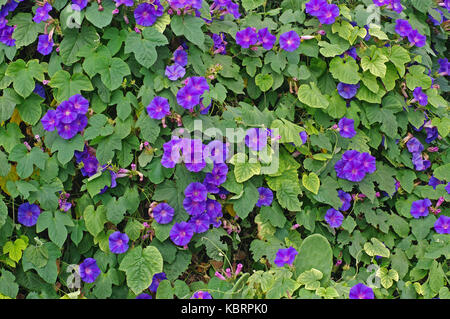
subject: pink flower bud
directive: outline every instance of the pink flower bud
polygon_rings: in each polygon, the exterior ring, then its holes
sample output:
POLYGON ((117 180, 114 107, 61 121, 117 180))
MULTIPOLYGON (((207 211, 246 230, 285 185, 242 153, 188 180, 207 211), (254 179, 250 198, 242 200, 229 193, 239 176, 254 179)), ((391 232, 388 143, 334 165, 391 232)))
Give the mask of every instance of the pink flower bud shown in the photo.
POLYGON ((225 271, 226 276, 229 278, 231 278, 232 274, 231 276, 231 269, 229 268, 228 267, 225 271))
POLYGON ((241 271, 243 267, 244 266, 240 263, 239 263, 236 268, 236 270, 235 275, 237 276, 241 271))
POLYGON ((226 279, 223 275, 216 271, 215 274, 215 276, 221 280, 225 281, 226 279))

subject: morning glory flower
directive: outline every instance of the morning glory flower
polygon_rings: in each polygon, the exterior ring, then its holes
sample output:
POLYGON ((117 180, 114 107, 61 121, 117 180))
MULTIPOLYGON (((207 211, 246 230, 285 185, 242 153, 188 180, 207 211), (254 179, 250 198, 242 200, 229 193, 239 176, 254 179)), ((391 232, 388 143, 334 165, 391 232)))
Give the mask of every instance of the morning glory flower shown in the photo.
POLYGON ((337 228, 341 226, 344 218, 343 214, 337 210, 333 208, 329 208, 331 209, 328 209, 326 214, 324 218, 325 218, 325 220, 329 225, 329 226, 333 228, 337 228))
POLYGON ((342 203, 342 205, 339 209, 343 211, 346 211, 351 207, 351 203, 352 199, 351 195, 341 190, 338 190, 338 196, 340 199, 342 203))
POLYGON ((33 17, 33 21, 36 23, 41 23, 39 22, 45 21, 49 19, 49 13, 52 9, 52 6, 49 4, 51 3, 46 2, 43 6, 39 6, 36 10, 35 16, 33 17))
POLYGON ((347 162, 343 168, 345 178, 350 181, 355 182, 359 182, 363 180, 365 176, 365 170, 361 162, 357 160, 352 160, 354 161, 347 162))
POLYGON ((157 292, 157 289, 161 281, 166 280, 167 280, 167 277, 165 273, 163 272, 159 273, 156 273, 152 278, 152 282, 150 286, 149 287, 150 292, 155 293, 157 292))
POLYGON ((156 96, 150 103, 147 107, 146 109, 149 116, 154 119, 160 120, 164 118, 166 116, 170 114, 170 106, 169 101, 165 98, 164 97, 156 96))
POLYGON ((245 144, 250 148, 255 151, 259 151, 267 147, 267 137, 268 136, 267 131, 261 128, 251 128, 246 131, 245 142, 245 144))
POLYGON ((210 293, 205 291, 198 291, 193 294, 193 296, 189 299, 213 299, 210 293))
POLYGON ((177 95, 177 103, 183 107, 184 108, 189 110, 193 110, 194 107, 200 103, 200 95, 199 95, 194 91, 193 91, 191 87, 186 86, 178 90, 177 95))
POLYGON ((407 37, 412 31, 413 30, 408 20, 398 19, 397 18, 395 29, 396 33, 403 37, 407 37))
POLYGON ((360 86, 358 82, 358 84, 348 84, 341 82, 337 84, 337 89, 340 96, 346 99, 350 99, 354 97, 357 93, 358 90, 360 86))
POLYGON ((181 78, 186 74, 186 70, 181 65, 177 64, 174 64, 170 66, 167 66, 165 70, 165 74, 171 81, 175 81, 181 78))
POLYGON ((349 119, 345 117, 343 117, 339 122, 338 124, 339 130, 340 135, 344 138, 349 138, 349 139, 353 138, 356 134, 356 132, 354 128, 354 121, 353 119, 349 119))
POLYGON ((194 233, 194 229, 191 224, 190 224, 186 222, 183 222, 179 223, 175 223, 170 232, 170 237, 173 243, 179 246, 183 246, 187 245, 190 241, 194 233))
POLYGON ((148 294, 144 293, 142 293, 135 298, 137 299, 152 299, 152 296, 148 294))
POLYGON ((296 32, 292 30, 284 33, 281 35, 279 40, 280 46, 283 50, 290 52, 295 51, 300 45, 300 38, 296 32))
POLYGON ((357 158, 357 159, 361 164, 367 173, 371 174, 375 172, 376 170, 376 161, 375 157, 374 157, 368 153, 364 152, 366 153, 360 153, 357 158))
POLYGON ((77 119, 78 114, 74 109, 72 105, 69 101, 64 101, 57 107, 56 111, 56 115, 59 121, 62 123, 66 124, 71 123, 77 119))
POLYGON ((321 13, 323 8, 325 8, 328 4, 329 3, 325 0, 311 0, 306 3, 306 13, 307 13, 313 16, 317 16, 321 13))
POLYGON ((335 21, 336 17, 338 17, 340 12, 339 7, 335 4, 327 4, 324 8, 323 7, 317 16, 317 19, 318 17, 320 23, 325 24, 333 24, 335 21))
POLYGON ((200 96, 204 94, 204 92, 209 90, 210 89, 209 85, 207 81, 204 77, 198 76, 194 76, 196 77, 191 77, 187 79, 186 85, 189 89, 191 91, 195 94, 200 96))
POLYGON ((273 191, 268 188, 264 187, 260 187, 259 189, 258 187, 259 197, 258 201, 256 204, 257 207, 265 206, 269 206, 272 204, 273 198, 273 191))
POLYGON ((109 247, 112 253, 119 254, 125 253, 127 251, 129 247, 128 242, 129 242, 129 238, 127 234, 116 231, 109 236, 109 247))
POLYGON ((424 149, 424 147, 417 138, 413 137, 407 143, 407 148, 410 153, 419 153, 423 151, 424 149))
POLYGON ((276 41, 276 36, 270 33, 270 32, 267 27, 258 31, 258 40, 262 43, 262 47, 267 50, 271 50, 272 49, 274 44, 276 41))
POLYGON ((413 94, 414 98, 418 101, 420 105, 424 106, 428 105, 428 96, 423 92, 422 87, 418 87, 414 89, 413 94))
POLYGON ((62 138, 67 140, 73 138, 78 132, 78 126, 75 122, 69 123, 65 123, 59 122, 56 127, 56 129, 58 133, 62 138))
POLYGON ((205 213, 201 213, 203 214, 196 215, 191 218, 189 222, 192 226, 194 230, 195 233, 203 233, 207 231, 208 230, 211 223, 211 219, 209 215, 205 213))
POLYGON ((443 215, 441 215, 436 221, 434 225, 435 231, 440 234, 450 234, 450 217, 443 215))
POLYGON ((251 27, 247 27, 246 29, 236 32, 236 43, 242 47, 243 48, 248 48, 253 45, 257 44, 258 35, 257 37, 256 29, 251 27))
POLYGON ((290 248, 283 249, 279 249, 274 260, 275 265, 279 267, 283 267, 286 263, 287 264, 292 266, 296 256, 299 253, 292 247, 288 247, 290 248))
POLYGON ((97 265, 96 260, 92 258, 86 258, 79 266, 79 273, 82 280, 87 283, 94 283, 97 278, 100 275, 101 271, 97 265))
POLYGON ((76 94, 76 95, 71 96, 68 101, 72 106, 73 110, 77 112, 79 114, 85 114, 88 112, 89 106, 89 101, 80 94, 76 94))
POLYGON ((307 135, 306 131, 303 131, 299 133, 300 137, 302 141, 302 144, 305 144, 306 143, 308 138, 308 133, 307 135))
POLYGON ((207 197, 207 194, 206 187, 202 184, 198 182, 193 182, 187 186, 184 192, 185 196, 196 202, 202 202, 206 201, 207 197))
POLYGON ((137 24, 145 27, 150 26, 152 26, 156 21, 157 17, 162 15, 163 8, 161 4, 160 5, 159 0, 153 0, 155 1, 151 4, 147 3, 142 3, 139 5, 137 7, 134 11, 134 16, 137 24))
POLYGON ((183 67, 187 65, 188 61, 188 53, 181 47, 174 51, 174 53, 173 58, 176 64, 177 64, 183 67))
POLYGON ((51 53, 53 49, 54 43, 52 39, 48 37, 50 36, 49 35, 43 34, 44 35, 39 35, 38 40, 37 51, 43 55, 47 55, 51 53))
POLYGON ((419 33, 418 30, 412 30, 408 35, 408 39, 412 46, 413 45, 414 45, 418 47, 422 47, 425 46, 426 42, 426 36, 419 33))
POLYGON ((413 217, 417 219, 427 216, 429 214, 429 210, 428 208, 432 205, 431 201, 427 198, 426 199, 414 201, 411 206, 410 212, 413 217))
POLYGON ((354 286, 350 289, 349 298, 352 299, 374 299, 374 294, 373 289, 361 283, 358 283, 358 284, 354 286))
POLYGON ((41 122, 43 126, 44 130, 49 131, 54 131, 56 127, 56 126, 59 122, 57 118, 56 111, 51 109, 52 110, 48 110, 46 114, 42 117, 41 122))
POLYGON ((175 211, 174 210, 169 204, 165 203, 161 203, 154 207, 152 211, 153 217, 159 224, 166 224, 170 223, 173 219, 175 211))
POLYGON ((72 0, 72 4, 71 6, 72 10, 79 11, 80 11, 86 7, 88 2, 88 0, 72 0))
POLYGON ((41 211, 38 205, 27 202, 20 205, 18 209, 18 222, 23 225, 29 227, 33 226, 36 224, 41 211))

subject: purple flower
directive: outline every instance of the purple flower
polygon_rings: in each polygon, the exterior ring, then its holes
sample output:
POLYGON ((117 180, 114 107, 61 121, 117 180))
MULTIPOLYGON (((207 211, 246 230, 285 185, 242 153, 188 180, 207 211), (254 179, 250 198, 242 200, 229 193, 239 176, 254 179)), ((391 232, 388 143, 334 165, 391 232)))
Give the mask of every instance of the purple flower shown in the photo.
POLYGON ((56 111, 56 115, 58 119, 59 122, 66 124, 71 123, 76 120, 77 116, 78 116, 77 112, 74 110, 72 104, 68 101, 64 101, 57 107, 56 111))
POLYGON ((186 86, 178 90, 177 95, 177 103, 183 107, 184 108, 189 110, 193 110, 194 107, 200 103, 200 96, 192 90, 190 86, 186 86))
POLYGON ((251 128, 246 131, 245 142, 245 144, 251 149, 255 151, 259 151, 267 147, 267 138, 268 134, 266 130, 261 128, 251 128))
POLYGON ((397 19, 395 29, 396 33, 403 37, 407 37, 412 31, 413 30, 411 25, 410 25, 409 21, 402 19, 397 19))
POLYGON ((183 201, 183 206, 186 211, 189 215, 193 216, 201 214, 205 211, 206 207, 206 202, 204 201, 199 202, 195 201, 193 201, 190 197, 186 197, 183 201))
POLYGON ((300 38, 296 32, 292 30, 284 33, 280 36, 279 40, 280 46, 283 50, 290 52, 297 50, 297 49, 300 45, 300 38))
POLYGON ((235 19, 239 19, 241 16, 241 14, 239 12, 239 4, 235 3, 232 2, 228 7, 228 12, 233 15, 235 19))
POLYGON ((283 249, 279 249, 274 260, 275 265, 279 267, 283 267, 285 264, 292 265, 298 252, 292 247, 288 247, 290 248, 283 249))
POLYGON ((5 26, 4 28, 0 29, 0 42, 1 42, 8 46, 15 46, 15 42, 16 40, 12 38, 13 33, 15 29, 13 26, 5 26))
POLYGON ((415 153, 413 153, 412 160, 412 162, 414 165, 415 170, 419 171, 423 171, 427 169, 431 166, 431 164, 429 160, 424 160, 421 154, 422 153, 417 152, 415 153))
POLYGON ((148 294, 144 293, 142 293, 135 298, 137 299, 152 299, 152 296, 148 294))
POLYGON ((248 48, 253 45, 257 44, 258 35, 257 37, 256 29, 251 27, 247 27, 246 29, 236 32, 236 43, 242 47, 243 48, 248 48))
POLYGON ((276 41, 276 36, 270 33, 270 32, 267 27, 258 31, 258 40, 262 43, 262 47, 267 50, 271 50, 272 49, 274 44, 276 41))
POLYGON ((160 120, 164 118, 165 116, 170 114, 170 107, 169 102, 166 98, 158 96, 156 96, 147 107, 147 112, 150 117, 154 119, 160 120))
POLYGON ((207 158, 213 162, 214 163, 225 163, 225 162, 229 155, 229 150, 227 145, 222 142, 218 140, 213 140, 215 141, 212 141, 205 147, 204 151, 204 155, 205 159, 207 158))
POLYGON ((374 299, 374 294, 373 289, 361 283, 358 283, 358 284, 354 286, 350 289, 349 298, 352 299, 374 299))
POLYGON ((430 127, 425 127, 425 130, 427 134, 427 138, 425 139, 426 143, 430 143, 436 139, 437 139, 439 135, 437 127, 433 127, 429 128, 430 127))
POLYGON ((44 87, 39 84, 36 83, 33 92, 34 93, 38 95, 44 99, 46 98, 45 90, 44 87))
POLYGON ((259 189, 258 187, 259 197, 258 201, 256 204, 257 207, 265 206, 269 206, 272 204, 273 198, 273 193, 269 188, 261 187, 259 189))
POLYGON ((420 105, 424 106, 428 105, 428 96, 422 91, 422 87, 418 87, 414 89, 413 94, 414 98, 418 101, 420 105))
POLYGON ((171 239, 176 245, 183 246, 187 245, 190 241, 194 233, 194 229, 193 229, 192 225, 186 222, 183 222, 179 223, 175 223, 170 232, 170 237, 171 239))
POLYGON ((150 292, 155 293, 156 293, 157 290, 161 281, 166 280, 167 280, 167 277, 165 273, 163 272, 159 273, 157 273, 153 276, 151 285, 149 287, 150 292))
POLYGON ((225 182, 227 177, 228 170, 228 166, 226 164, 222 164, 218 163, 220 164, 214 164, 213 171, 212 169, 211 173, 207 173, 205 177, 205 182, 209 184, 211 184, 215 186, 219 186, 225 182))
POLYGON ((50 37, 49 39, 49 35, 43 34, 44 35, 39 35, 38 40, 39 38, 38 42, 37 51, 43 55, 47 55, 51 53, 54 45, 53 41, 50 37))
POLYGON ((173 58, 174 58, 175 63, 183 67, 187 65, 188 61, 188 55, 186 51, 181 48, 180 48, 176 50, 175 50, 173 58))
POLYGON ((198 182, 193 182, 187 186, 184 192, 185 196, 190 198, 193 201, 198 202, 202 202, 206 201, 207 196, 207 192, 206 187, 202 184, 198 182))
POLYGON ((206 212, 209 216, 212 223, 213 222, 214 223, 217 219, 218 218, 223 216, 222 209, 222 205, 217 201, 212 199, 208 199, 206 202, 206 212))
POLYGON ((354 128, 354 121, 353 119, 349 119, 345 117, 343 117, 339 122, 338 124, 339 130, 340 135, 344 138, 349 138, 349 139, 353 138, 356 134, 356 132, 354 128))
POLYGON ((339 209, 343 211, 346 211, 351 207, 351 203, 352 199, 351 195, 341 190, 338 190, 338 196, 340 199, 342 203, 342 205, 339 209))
POLYGON ((175 211, 174 210, 169 204, 165 203, 161 203, 154 207, 154 208, 152 212, 153 214, 154 219, 160 224, 166 224, 170 223, 173 219, 175 211))
POLYGON ((171 66, 167 66, 165 70, 165 74, 171 81, 175 81, 181 78, 186 74, 186 70, 180 65, 179 64, 175 64, 171 66))
POLYGON ((75 126, 76 126, 78 132, 82 132, 85 128, 87 126, 88 122, 87 116, 84 114, 78 114, 78 115, 75 121, 70 124, 72 124, 75 126))
POLYGON ((33 226, 36 224, 41 211, 38 205, 27 202, 20 205, 18 209, 18 222, 23 225, 29 227, 33 226))
POLYGON ((57 117, 56 112, 55 110, 48 110, 46 114, 42 117, 41 122, 43 126, 43 128, 47 131, 54 131, 54 130, 59 122, 58 121, 57 117))
POLYGON ((79 11, 80 11, 86 7, 88 2, 88 0, 72 0, 72 7, 71 5, 72 10, 79 11))
POLYGON ((109 236, 109 247, 111 252, 116 254, 120 254, 125 253, 128 249, 129 247, 128 242, 129 244, 129 239, 128 235, 119 231, 116 231, 109 236))
POLYGON ((206 91, 208 91, 210 87, 207 81, 204 77, 191 77, 187 79, 187 82, 186 87, 190 87, 189 88, 194 94, 201 95, 206 91))
POLYGON ((433 176, 429 179, 428 185, 433 187, 433 189, 436 189, 437 186, 441 184, 443 184, 443 182, 433 176))
POLYGON ((449 195, 450 193, 450 182, 446 185, 445 189, 449 195))
POLYGON ((69 101, 74 111, 78 113, 79 114, 83 114, 83 115, 87 113, 89 108, 89 101, 86 99, 80 94, 76 94, 76 95, 71 96, 68 101, 69 101))
POLYGON ((193 296, 189 299, 213 299, 210 293, 205 291, 198 291, 193 294, 193 296))
POLYGON ((392 10, 398 14, 400 14, 403 10, 403 8, 401 4, 400 0, 391 0, 391 1, 389 5, 392 10))
POLYGON ((134 0, 114 0, 116 4, 116 7, 118 7, 123 4, 125 6, 133 6, 134 4, 134 0))
POLYGON ((208 214, 204 213, 202 214, 196 215, 191 218, 189 222, 192 226, 194 230, 195 233, 203 233, 207 231, 208 230, 211 223, 210 217, 208 214))
POLYGON ((33 16, 33 21, 36 23, 41 23, 39 22, 45 21, 49 19, 49 13, 52 9, 52 5, 51 7, 50 3, 47 2, 43 5, 45 6, 40 6, 36 9, 36 13, 34 17, 33 16))
POLYGON ((426 199, 415 201, 412 203, 410 211, 411 214, 414 218, 419 219, 420 217, 424 217, 428 215, 430 213, 429 212, 428 208, 432 205, 431 201, 427 198, 426 199))
POLYGON ((357 160, 352 160, 354 161, 347 162, 344 167, 343 169, 345 178, 350 181, 355 182, 359 182, 363 180, 365 176, 365 170, 363 166, 362 167, 362 163, 357 160))
POLYGON ((79 266, 79 273, 82 280, 87 283, 94 283, 97 278, 100 275, 101 271, 97 265, 96 260, 92 258, 86 258, 79 266))
POLYGON ((358 84, 348 84, 340 82, 337 86, 337 89, 340 96, 346 99, 350 99, 354 97, 357 93, 358 90, 360 86, 358 82, 358 84))
POLYGON ((69 140, 67 139, 69 139, 73 138, 78 132, 78 125, 74 122, 72 123, 67 123, 67 124, 60 122, 57 124, 56 129, 61 138, 69 140))
POLYGON ((299 133, 300 137, 302 141, 302 144, 305 144, 307 142, 308 134, 307 135, 306 131, 303 131, 299 133))
POLYGON ((417 138, 413 137, 407 143, 407 148, 410 153, 419 153, 423 151, 424 149, 424 147, 417 138))
POLYGON ((422 47, 425 46, 426 42, 426 36, 419 33, 418 30, 412 30, 408 35, 408 39, 412 46, 413 45, 414 45, 418 47, 422 47))
POLYGON ((97 173, 99 165, 99 163, 96 157, 92 155, 90 155, 88 156, 82 160, 83 164, 83 169, 82 167, 81 171, 84 177, 85 176, 89 177, 94 175, 97 173))
POLYGON ((436 221, 434 225, 435 231, 440 234, 450 234, 450 217, 443 215, 441 215, 436 221))
POLYGON ((142 3, 139 5, 137 7, 134 11, 134 16, 137 24, 143 26, 152 26, 156 21, 157 17, 156 13, 155 4, 159 9, 160 4, 155 1, 153 4, 146 3, 142 3))
POLYGON ((344 217, 342 213, 337 210, 333 208, 329 208, 331 209, 328 209, 326 214, 324 218, 325 218, 325 220, 329 225, 329 226, 333 228, 337 228, 340 227, 343 221, 344 217))
POLYGON ((365 172, 371 174, 375 172, 376 170, 376 161, 375 157, 374 157, 368 153, 362 153, 358 155, 357 159, 365 170, 365 172))
POLYGON ((211 38, 213 39, 214 43, 214 50, 215 48, 214 54, 215 54, 219 53, 223 55, 226 54, 226 46, 227 42, 226 41, 226 37, 225 33, 222 32, 218 34, 212 34, 211 38))
POLYGON ((336 17, 338 17, 340 12, 339 7, 335 4, 328 4, 321 10, 317 16, 317 19, 318 17, 320 23, 325 24, 333 24, 335 21, 336 17))
POLYGON ((310 1, 306 3, 306 13, 307 13, 313 16, 318 16, 322 11, 328 4, 326 0, 310 0, 310 1))
POLYGON ((442 59, 438 59, 438 63, 440 67, 439 68, 438 73, 445 76, 446 75, 448 75, 449 63, 448 59, 446 58, 440 58, 442 59))

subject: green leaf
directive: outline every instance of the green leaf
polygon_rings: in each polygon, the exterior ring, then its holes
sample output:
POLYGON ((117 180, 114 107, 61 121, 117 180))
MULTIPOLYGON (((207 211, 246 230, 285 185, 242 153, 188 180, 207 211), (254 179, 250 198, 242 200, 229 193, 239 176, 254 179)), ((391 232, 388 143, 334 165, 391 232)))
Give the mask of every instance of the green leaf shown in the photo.
POLYGON ((37 268, 42 268, 47 265, 49 258, 48 250, 44 245, 38 246, 31 245, 24 252, 24 257, 23 255, 24 260, 28 260, 31 263, 37 268))
POLYGON ((401 186, 406 192, 411 193, 414 188, 414 181, 416 178, 416 174, 411 170, 403 169, 397 172, 397 178, 400 183, 401 186))
POLYGON ((380 256, 384 257, 389 258, 390 254, 390 252, 388 248, 386 248, 384 244, 376 238, 371 238, 372 243, 368 242, 367 241, 364 245, 364 251, 370 256, 380 256))
POLYGON ((254 208, 259 198, 259 193, 256 187, 249 181, 244 184, 244 191, 242 197, 233 202, 233 207, 237 214, 241 219, 245 219, 248 215, 254 208))
POLYGON ((305 285, 306 290, 315 290, 319 288, 320 286, 320 280, 321 280, 323 276, 322 272, 314 268, 311 269, 300 274, 297 279, 297 282, 301 284, 301 285, 305 285))
POLYGON ((181 16, 182 15, 177 15, 172 18, 171 23, 171 28, 176 36, 185 36, 187 40, 197 45, 200 49, 204 50, 204 42, 205 40, 204 33, 202 30, 202 26, 206 23, 200 18, 198 18, 191 15, 187 15, 181 16))
POLYGON ((24 137, 19 127, 16 123, 11 123, 11 122, 6 125, 6 130, 4 127, 0 127, 0 145, 4 147, 5 151, 8 153, 16 146, 21 143, 20 139, 24 137))
POLYGON ((260 88, 262 92, 265 92, 269 90, 272 86, 274 82, 274 81, 273 77, 269 74, 258 74, 255 79, 255 81, 256 85, 260 88))
POLYGON ((113 151, 118 150, 122 150, 122 145, 121 138, 115 135, 110 135, 101 140, 98 145, 96 155, 98 160, 101 165, 105 164, 109 161, 113 159, 115 152, 113 151))
POLYGON ((242 5, 246 11, 250 11, 255 9, 264 4, 265 0, 242 0, 242 5))
POLYGON ((58 136, 55 140, 51 147, 51 153, 58 152, 57 157, 59 162, 63 165, 67 164, 73 157, 76 150, 82 152, 84 148, 84 141, 81 135, 77 134, 75 137, 69 140, 64 139, 58 136))
POLYGON ((135 219, 130 219, 127 223, 127 224, 124 230, 125 232, 132 241, 134 241, 138 239, 141 233, 145 228, 142 223, 135 219))
POLYGON ((43 99, 38 95, 32 94, 21 103, 17 105, 17 108, 21 117, 23 121, 31 125, 35 125, 40 119, 42 110, 41 103, 44 99, 43 99))
POLYGON ((246 181, 255 175, 259 175, 260 174, 261 166, 259 162, 253 163, 249 163, 247 160, 243 163, 240 162, 235 164, 234 171, 235 178, 237 183, 242 183, 246 181))
POLYGON ((63 39, 60 44, 60 54, 62 61, 65 65, 71 65, 79 60, 78 54, 83 47, 94 47, 99 41, 99 37, 94 27, 90 26, 84 26, 80 29, 74 28, 69 28, 64 31, 64 35, 63 39))
POLYGON ((329 70, 334 78, 341 82, 349 84, 356 84, 361 80, 359 73, 358 74, 359 67, 355 60, 352 57, 348 56, 344 58, 336 57, 332 59, 329 66, 329 70))
POLYGON ((41 82, 44 80, 44 68, 37 59, 30 60, 27 62, 21 59, 19 59, 9 64, 5 74, 13 79, 13 86, 15 91, 20 95, 25 98, 29 96, 33 91, 35 87, 35 79, 41 82))
POLYGON ((76 94, 81 94, 81 91, 91 91, 94 89, 88 77, 81 73, 75 73, 71 76, 67 71, 61 70, 55 73, 52 77, 49 84, 51 87, 56 89, 56 93, 55 96, 57 100, 61 102, 68 99, 72 96, 76 94))
POLYGON ((435 169, 434 170, 433 174, 437 179, 441 180, 450 181, 450 163, 443 165, 438 167, 435 169))
POLYGON ((142 250, 142 246, 138 246, 128 251, 119 266, 119 270, 126 272, 127 283, 128 287, 137 295, 150 286, 154 274, 162 272, 163 266, 163 258, 157 248, 149 246, 142 250))
POLYGON ((320 185, 320 180, 318 176, 313 172, 312 171, 309 175, 305 174, 302 177, 302 183, 304 187, 313 193, 317 195, 320 185))
POLYGON ((325 96, 323 96, 316 84, 314 82, 310 82, 309 85, 305 84, 301 85, 298 91, 298 97, 301 102, 311 107, 316 108, 321 108, 326 109, 329 105, 329 103, 325 96))
POLYGON ((106 214, 106 210, 105 206, 101 205, 96 210, 93 205, 89 205, 83 212, 83 217, 85 221, 86 228, 91 235, 95 237, 104 229, 104 225, 107 221, 106 214))
POLYGON ((12 149, 8 159, 11 161, 17 162, 16 170, 20 178, 28 178, 33 172, 35 166, 44 170, 46 161, 49 157, 47 153, 44 153, 39 147, 35 147, 29 152, 26 146, 22 144, 18 144, 12 149))
POLYGON ((298 200, 298 196, 300 192, 297 185, 292 181, 282 181, 280 186, 276 193, 276 195, 280 205, 284 208, 290 211, 301 211, 302 203, 298 200))
POLYGON ((381 283, 383 287, 387 289, 391 287, 393 283, 394 280, 397 281, 399 280, 399 276, 396 270, 392 269, 388 270, 387 268, 381 267, 383 268, 379 268, 376 274, 381 280, 381 283))
POLYGON ((118 58, 112 58, 111 63, 104 69, 99 69, 98 72, 100 73, 102 81, 105 85, 105 86, 111 90, 114 90, 121 86, 124 77, 130 74, 130 70, 127 63, 125 63, 122 59, 118 58))
POLYGON ((173 299, 174 295, 174 290, 169 280, 164 280, 162 281, 161 281, 157 289, 156 296, 157 299, 173 299))
POLYGON ((115 8, 114 2, 110 1, 102 2, 103 10, 99 11, 99 5, 93 1, 86 10, 86 19, 92 23, 92 24, 98 28, 103 28, 110 25, 113 17, 111 13, 115 8))
POLYGON ((15 281, 15 276, 10 272, 5 269, 1 269, 0 284, 0 294, 7 296, 11 298, 16 298, 17 295, 19 291, 19 286, 15 281))
POLYGON ((420 65, 414 65, 410 67, 409 66, 408 72, 406 76, 406 84, 408 88, 412 91, 417 87, 421 87, 425 90, 431 87, 432 82, 430 77, 426 74, 424 72, 426 71, 425 67, 424 67, 420 65))
POLYGON ((382 54, 380 50, 376 50, 373 56, 371 57, 365 56, 361 58, 361 66, 364 71, 368 70, 375 76, 383 78, 385 76, 386 72, 386 67, 385 63, 389 60, 386 56, 382 54))
POLYGON ((16 48, 20 48, 24 46, 27 46, 33 43, 37 38, 39 33, 43 33, 45 23, 41 23, 37 24, 32 20, 32 14, 28 13, 19 12, 13 16, 9 24, 16 26, 13 35, 13 39, 16 39, 15 46, 16 48))
POLYGON ((12 241, 8 241, 3 247, 3 254, 8 254, 9 258, 15 262, 19 262, 19 261, 22 257, 23 252, 28 245, 28 244, 24 239, 21 238, 17 239, 13 242, 12 241))
POLYGON ((405 64, 411 61, 410 55, 409 54, 407 50, 401 46, 397 45, 393 46, 392 47, 389 58, 391 62, 395 65, 401 77, 403 77, 405 73, 405 64))

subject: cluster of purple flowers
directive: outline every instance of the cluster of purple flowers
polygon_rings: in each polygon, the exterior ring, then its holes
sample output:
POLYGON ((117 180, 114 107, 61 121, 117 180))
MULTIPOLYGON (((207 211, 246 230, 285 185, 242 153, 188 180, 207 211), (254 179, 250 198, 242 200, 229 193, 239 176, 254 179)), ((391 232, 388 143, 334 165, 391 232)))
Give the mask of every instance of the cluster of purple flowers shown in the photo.
POLYGON ((168 0, 170 6, 174 9, 186 9, 193 8, 199 10, 202 8, 202 1, 200 0, 168 0))
POLYGON ((354 121, 355 120, 344 117, 339 121, 338 126, 340 135, 344 138, 346 138, 350 139, 354 137, 357 134, 354 128, 354 121))
POLYGON ((386 5, 388 9, 390 9, 399 14, 403 11, 403 8, 401 4, 401 0, 373 0, 373 3, 376 5, 381 7, 382 6, 386 5))
POLYGON ((329 224, 329 226, 333 228, 337 228, 341 226, 344 218, 344 215, 339 211, 333 208, 329 208, 331 209, 328 209, 325 216, 324 217, 325 221, 329 224))
POLYGON ((340 13, 339 8, 336 4, 330 4, 325 0, 311 0, 306 3, 306 12, 311 15, 317 17, 321 24, 334 24, 336 17, 338 17, 340 13))
POLYGON ((39 206, 38 205, 27 202, 20 205, 18 209, 18 219, 19 223, 25 226, 30 227, 35 225, 41 212, 41 210, 39 206))
POLYGON ((214 54, 220 54, 225 55, 227 51, 226 50, 226 45, 229 43, 226 41, 226 37, 225 33, 222 32, 218 34, 212 34, 211 37, 214 43, 214 54))
POLYGON ((146 27, 151 26, 156 22, 157 18, 163 15, 164 11, 164 7, 161 5, 160 0, 153 0, 152 3, 142 3, 138 5, 134 11, 135 20, 138 25, 146 27))
POLYGON ((412 153, 412 162, 414 165, 415 170, 419 171, 423 171, 429 168, 431 164, 432 163, 428 160, 424 160, 424 159, 422 155, 422 151, 424 150, 424 146, 422 144, 417 138, 413 137, 408 141, 406 145, 409 152, 412 153))
POLYGON ((335 170, 338 178, 346 179, 353 182, 359 182, 363 180, 367 173, 370 174, 374 173, 376 170, 376 161, 374 157, 368 153, 361 153, 355 150, 348 150, 342 155, 342 159, 338 161, 335 165, 335 170))
POLYGON ((43 127, 46 131, 54 131, 56 129, 59 135, 64 139, 70 139, 80 132, 82 132, 87 125, 88 121, 86 114, 89 107, 89 101, 79 94, 71 96, 68 101, 63 101, 57 108, 56 110, 49 110, 41 120, 43 127))
POLYGON ((284 249, 279 249, 276 254, 276 256, 274 260, 274 264, 279 267, 283 267, 286 264, 290 266, 292 266, 296 256, 298 253, 296 249, 291 246, 291 247, 284 249))
POLYGON ((201 104, 201 97, 205 91, 209 91, 210 87, 207 81, 204 77, 188 77, 184 82, 185 86, 178 90, 177 95, 177 103, 186 109, 192 112, 195 106, 201 104))
POLYGON ((174 64, 166 67, 165 74, 170 80, 175 81, 185 76, 186 72, 185 68, 183 68, 187 65, 188 61, 188 55, 186 51, 184 50, 182 46, 179 46, 175 51, 173 55, 174 64))
POLYGON ((417 29, 413 29, 409 22, 406 20, 401 19, 397 19, 396 22, 395 30, 397 34, 398 34, 402 37, 407 37, 411 45, 414 45, 418 47, 422 47, 425 46, 426 42, 426 36, 419 33, 417 29))
POLYGON ((358 90, 360 86, 360 84, 348 84, 341 82, 337 84, 337 90, 340 96, 344 98, 345 99, 351 99, 356 95, 358 90))
MULTIPOLYGON (((250 48, 255 49, 260 46, 267 50, 271 50, 276 42, 276 36, 270 33, 268 28, 261 29, 257 31, 257 29, 252 27, 247 27, 247 28, 236 33, 236 43, 243 48, 250 48)), ((290 52, 294 51, 300 46, 301 39, 295 31, 291 30, 280 35, 279 42, 281 49, 290 52)))
POLYGON ((12 26, 7 26, 8 21, 6 18, 10 12, 14 11, 22 0, 10 0, 0 8, 0 42, 1 42, 8 46, 14 46, 16 40, 12 38, 13 33, 16 27, 12 26))
POLYGON ((374 299, 374 294, 373 289, 361 283, 356 284, 358 285, 353 286, 350 290, 349 295, 349 299, 374 299))
POLYGON ((214 2, 211 6, 210 9, 212 13, 216 13, 217 14, 222 18, 224 14, 229 14, 233 15, 235 19, 239 19, 241 15, 239 12, 239 5, 236 3, 232 2, 232 0, 214 0, 214 2))

